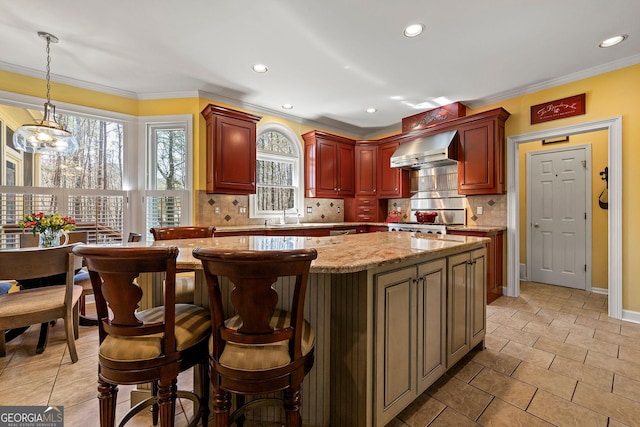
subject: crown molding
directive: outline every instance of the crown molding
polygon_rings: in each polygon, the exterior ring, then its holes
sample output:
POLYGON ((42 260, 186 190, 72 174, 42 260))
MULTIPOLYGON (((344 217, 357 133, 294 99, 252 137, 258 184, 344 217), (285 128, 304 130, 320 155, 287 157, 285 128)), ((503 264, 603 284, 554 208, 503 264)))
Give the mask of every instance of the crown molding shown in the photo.
POLYGON ((524 95, 548 89, 605 73, 620 69, 640 63, 640 53, 632 56, 621 59, 557 78, 549 80, 532 85, 523 86, 506 91, 487 97, 476 100, 463 102, 470 108, 478 108, 483 106, 518 97, 524 95))

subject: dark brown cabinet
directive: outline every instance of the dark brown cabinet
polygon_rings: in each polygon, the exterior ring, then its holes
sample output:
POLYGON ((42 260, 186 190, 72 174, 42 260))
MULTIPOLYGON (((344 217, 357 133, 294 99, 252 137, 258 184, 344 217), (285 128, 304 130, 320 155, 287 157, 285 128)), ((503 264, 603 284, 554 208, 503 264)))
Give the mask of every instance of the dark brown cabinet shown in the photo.
POLYGON ((355 141, 350 139, 318 131, 312 131, 302 135, 305 142, 305 197, 332 198, 352 197, 355 193, 355 177, 354 173, 355 159, 355 141))
POLYGON ((355 148, 355 180, 356 178, 355 192, 356 196, 377 196, 377 190, 378 147, 377 144, 358 142, 355 148))
POLYGON ((506 194, 505 169, 506 158, 505 153, 505 121, 510 116, 506 110, 499 108, 474 115, 470 121, 461 123, 458 129, 460 145, 458 152, 458 193, 466 195, 506 194))
POLYGON ((381 140, 378 149, 378 173, 377 180, 378 184, 377 193, 378 197, 385 198, 406 198, 410 197, 410 172, 403 169, 391 168, 390 163, 390 159, 400 143, 396 136, 381 140))
POLYGON ((241 194, 255 194, 256 190, 256 123, 262 118, 257 116, 210 104, 201 112, 206 122, 206 193, 241 194))
POLYGON ((487 304, 489 304, 502 295, 502 291, 504 283, 504 268, 506 255, 504 241, 504 231, 493 231, 489 232, 483 231, 469 231, 452 229, 447 231, 448 234, 457 235, 461 235, 490 238, 490 242, 486 245, 487 251, 487 304))

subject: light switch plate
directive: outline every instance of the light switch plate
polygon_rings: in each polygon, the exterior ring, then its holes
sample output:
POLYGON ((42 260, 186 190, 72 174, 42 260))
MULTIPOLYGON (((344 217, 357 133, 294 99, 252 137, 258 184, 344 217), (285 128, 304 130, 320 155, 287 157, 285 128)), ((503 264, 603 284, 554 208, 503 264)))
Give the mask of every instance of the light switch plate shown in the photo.
POLYGON ((477 206, 476 211, 477 209, 477 215, 483 215, 483 207, 481 206, 477 206))

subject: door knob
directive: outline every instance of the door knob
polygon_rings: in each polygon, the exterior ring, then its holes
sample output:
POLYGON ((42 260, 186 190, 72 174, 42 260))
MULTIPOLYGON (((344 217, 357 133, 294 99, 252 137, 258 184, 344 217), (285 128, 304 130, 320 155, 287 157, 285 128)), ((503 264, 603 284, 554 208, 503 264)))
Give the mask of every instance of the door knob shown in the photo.
POLYGON ((539 224, 537 223, 535 223, 533 224, 534 228, 538 228, 539 226, 539 224))

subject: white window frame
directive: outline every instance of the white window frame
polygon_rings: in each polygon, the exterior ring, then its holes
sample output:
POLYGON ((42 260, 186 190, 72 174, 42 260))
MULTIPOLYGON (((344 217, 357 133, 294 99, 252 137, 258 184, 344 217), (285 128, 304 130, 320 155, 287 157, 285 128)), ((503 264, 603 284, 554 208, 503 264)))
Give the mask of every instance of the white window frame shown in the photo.
POLYGON ((143 167, 138 167, 138 182, 143 183, 140 190, 135 192, 137 197, 141 204, 135 206, 134 217, 137 221, 136 226, 138 230, 143 230, 142 235, 150 238, 149 229, 147 222, 147 201, 151 197, 179 197, 181 201, 180 225, 188 225, 193 223, 192 213, 193 193, 193 116, 189 114, 182 115, 150 116, 139 117, 139 139, 147 142, 138 146, 138 158, 145 159, 143 167), (155 175, 151 172, 155 165, 155 161, 152 135, 154 129, 168 129, 177 127, 184 128, 185 132, 186 155, 185 164, 186 181, 184 190, 156 190, 152 180, 155 175))
MULTIPOLYGON (((260 159, 274 160, 286 162, 291 162, 293 165, 293 181, 297 186, 294 191, 294 206, 287 211, 288 216, 295 217, 294 208, 301 219, 304 215, 303 207, 304 205, 304 169, 302 144, 298 136, 288 127, 280 123, 270 122, 258 125, 256 135, 256 144, 258 138, 264 133, 271 131, 279 132, 285 136, 293 146, 294 154, 290 156, 286 155, 269 154, 256 152, 256 162, 260 159)), ((249 217, 259 219, 270 219, 278 222, 283 216, 283 211, 259 211, 257 207, 257 197, 253 194, 249 196, 249 217)))

